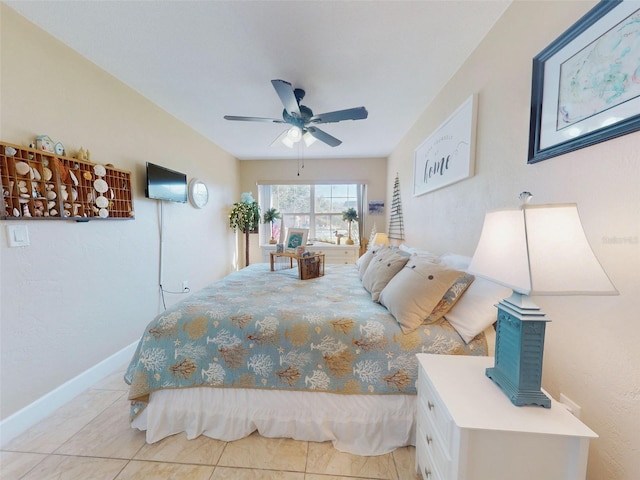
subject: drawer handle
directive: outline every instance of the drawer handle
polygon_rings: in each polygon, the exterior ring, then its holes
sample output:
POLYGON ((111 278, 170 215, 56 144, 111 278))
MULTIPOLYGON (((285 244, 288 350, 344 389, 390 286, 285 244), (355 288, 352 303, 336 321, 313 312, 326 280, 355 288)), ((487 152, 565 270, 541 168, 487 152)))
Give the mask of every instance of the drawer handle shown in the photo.
POLYGON ((431 475, 431 471, 426 468, 424 470, 425 478, 429 478, 431 475))
POLYGON ((428 402, 428 408, 429 410, 433 410, 435 406, 434 404, 429 401, 428 402))
POLYGON ((427 434, 426 437, 426 441, 429 446, 431 444, 433 440, 432 437, 427 434))

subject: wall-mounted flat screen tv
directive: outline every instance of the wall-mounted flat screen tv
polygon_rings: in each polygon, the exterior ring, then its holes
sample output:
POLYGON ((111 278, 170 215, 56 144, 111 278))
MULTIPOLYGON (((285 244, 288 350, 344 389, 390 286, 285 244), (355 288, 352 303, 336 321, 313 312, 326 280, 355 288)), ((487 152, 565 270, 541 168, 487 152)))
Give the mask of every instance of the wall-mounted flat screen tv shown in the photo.
POLYGON ((183 203, 187 203, 187 179, 186 174, 147 162, 146 164, 147 182, 145 194, 147 198, 183 203))

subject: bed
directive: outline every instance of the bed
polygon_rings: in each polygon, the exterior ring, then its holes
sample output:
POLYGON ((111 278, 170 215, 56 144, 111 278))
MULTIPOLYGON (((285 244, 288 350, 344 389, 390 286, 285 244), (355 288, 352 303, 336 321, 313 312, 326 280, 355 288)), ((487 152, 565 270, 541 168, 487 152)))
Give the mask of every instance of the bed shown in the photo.
MULTIPOLYGON (((416 353, 490 355, 493 339, 491 324, 465 340, 442 314, 409 332, 398 320, 399 314, 389 298, 384 305, 386 286, 371 281, 366 275, 376 262, 386 271, 388 264, 380 261, 383 251, 368 252, 370 265, 326 265, 325 276, 300 281, 296 268, 270 271, 268 264, 254 264, 213 283, 163 312, 147 325, 125 376, 130 387, 131 427, 146 430, 146 442, 153 443, 173 434, 185 432, 190 439, 202 435, 226 441, 238 440, 256 431, 267 437, 282 437, 312 441, 331 441, 338 450, 361 455, 379 455, 414 443, 417 371, 416 353)), ((388 279, 393 281, 404 273, 415 274, 418 256, 413 255, 388 279)), ((467 273, 465 290, 475 282, 467 273)), ((485 299, 494 317, 493 299, 485 299)), ((456 305, 467 295, 464 291, 457 296, 456 305)), ((451 297, 454 287, 453 283, 445 292, 451 297)), ((437 304, 447 303, 445 294, 437 304)))

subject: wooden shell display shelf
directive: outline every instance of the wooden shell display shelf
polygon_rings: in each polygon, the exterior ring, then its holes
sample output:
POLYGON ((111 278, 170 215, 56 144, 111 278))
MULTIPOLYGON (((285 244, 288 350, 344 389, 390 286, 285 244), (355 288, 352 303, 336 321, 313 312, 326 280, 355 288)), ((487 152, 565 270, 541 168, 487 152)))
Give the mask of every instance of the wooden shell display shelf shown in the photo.
POLYGON ((93 163, 7 143, 0 141, 0 169, 3 200, 0 210, 1 219, 61 219, 81 221, 92 219, 133 219, 134 215, 131 184, 131 173, 111 167, 93 163))

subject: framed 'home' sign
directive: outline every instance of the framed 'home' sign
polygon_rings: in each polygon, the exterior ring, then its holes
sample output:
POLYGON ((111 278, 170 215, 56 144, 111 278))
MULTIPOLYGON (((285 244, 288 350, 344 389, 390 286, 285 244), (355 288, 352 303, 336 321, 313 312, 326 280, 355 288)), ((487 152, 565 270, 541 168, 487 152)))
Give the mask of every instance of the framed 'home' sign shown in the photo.
POLYGON ((415 197, 457 182, 473 175, 474 171, 476 120, 476 96, 472 95, 414 151, 414 172, 413 193, 415 197))

